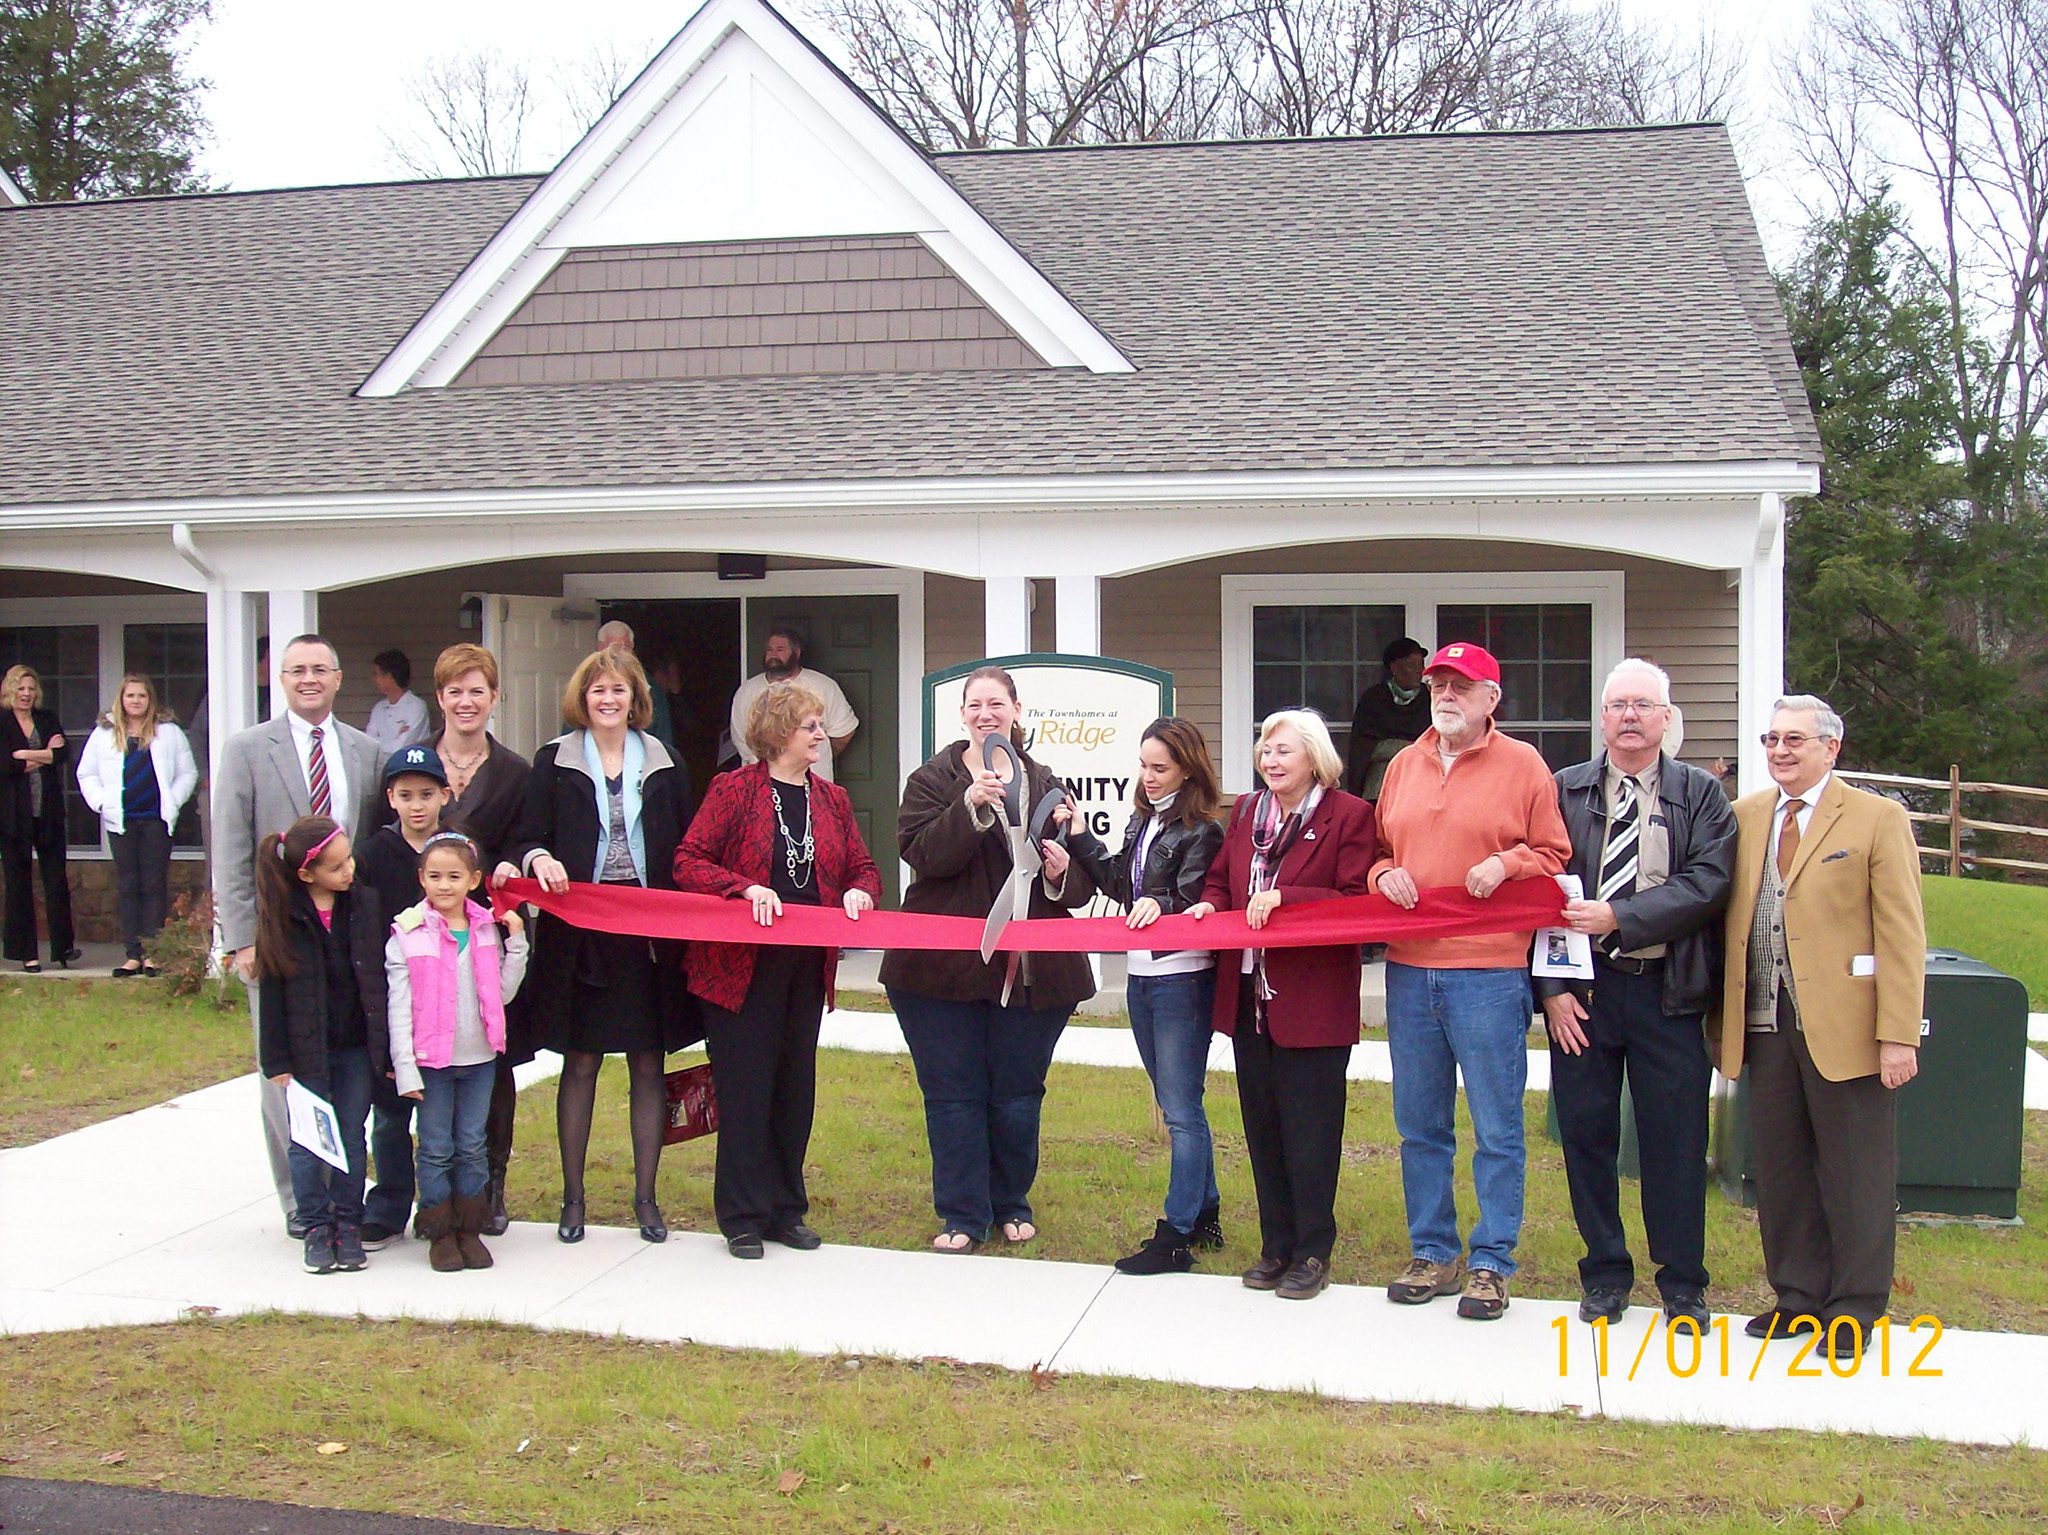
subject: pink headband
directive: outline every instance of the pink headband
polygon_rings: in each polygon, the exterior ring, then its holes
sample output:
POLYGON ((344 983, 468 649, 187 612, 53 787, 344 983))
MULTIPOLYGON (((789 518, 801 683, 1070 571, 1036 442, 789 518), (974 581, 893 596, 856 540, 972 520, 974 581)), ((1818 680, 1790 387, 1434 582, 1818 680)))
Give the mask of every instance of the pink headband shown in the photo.
MULTIPOLYGON (((342 834, 342 828, 338 825, 310 848, 299 866, 299 872, 303 872, 312 866, 329 844, 338 836, 342 834)), ((278 846, 280 861, 288 861, 288 856, 281 838, 278 846)))

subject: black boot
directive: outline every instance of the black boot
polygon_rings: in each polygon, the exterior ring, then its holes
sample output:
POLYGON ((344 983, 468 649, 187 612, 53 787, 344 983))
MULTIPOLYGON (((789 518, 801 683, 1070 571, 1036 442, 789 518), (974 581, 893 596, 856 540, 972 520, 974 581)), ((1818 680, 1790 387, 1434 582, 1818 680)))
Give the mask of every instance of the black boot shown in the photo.
POLYGON ((1156 1222, 1154 1234, 1138 1252, 1116 1261, 1115 1268, 1120 1272, 1132 1275, 1153 1275, 1165 1273, 1185 1273, 1192 1269, 1194 1260, 1188 1236, 1162 1219, 1156 1222))
POLYGON ((504 1194, 505 1173, 503 1168, 495 1168, 490 1173, 486 1196, 487 1213, 482 1228, 483 1235, 503 1236, 509 1228, 509 1218, 506 1208, 504 1194))
POLYGON ((1220 1223, 1220 1205, 1210 1205, 1203 1209, 1189 1237, 1190 1244, 1193 1248, 1208 1250, 1221 1250, 1225 1245, 1225 1238, 1220 1223))

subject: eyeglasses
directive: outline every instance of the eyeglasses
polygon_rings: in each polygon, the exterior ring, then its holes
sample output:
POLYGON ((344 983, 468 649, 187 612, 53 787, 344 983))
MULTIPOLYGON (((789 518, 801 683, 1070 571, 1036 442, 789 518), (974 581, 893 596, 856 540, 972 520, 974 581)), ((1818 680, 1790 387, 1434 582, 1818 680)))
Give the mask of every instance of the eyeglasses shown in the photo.
POLYGON ((1762 745, 1767 749, 1775 749, 1781 745, 1792 751, 1799 751, 1812 741, 1826 741, 1828 737, 1795 732, 1781 733, 1773 731, 1765 731, 1759 738, 1762 745))
POLYGON ((319 665, 313 666, 301 665, 282 669, 280 675, 285 679, 294 681, 308 678, 321 679, 338 674, 338 668, 319 665))
POLYGON ((1656 701, 1645 699, 1622 699, 1606 701, 1602 706, 1604 712, 1616 715, 1622 715, 1632 712, 1642 716, 1669 706, 1656 701))

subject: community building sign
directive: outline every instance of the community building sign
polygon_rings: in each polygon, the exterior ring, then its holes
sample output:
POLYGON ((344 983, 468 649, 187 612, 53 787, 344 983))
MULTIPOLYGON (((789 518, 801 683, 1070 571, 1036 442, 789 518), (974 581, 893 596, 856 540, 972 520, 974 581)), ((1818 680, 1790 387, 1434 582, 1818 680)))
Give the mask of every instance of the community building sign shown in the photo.
POLYGON ((1134 787, 1139 741, 1153 720, 1173 712, 1173 675, 1135 662, 1087 655, 1043 653, 992 658, 989 662, 961 664, 930 673, 924 679, 924 744, 927 757, 947 742, 964 739, 966 732, 958 721, 967 678, 977 665, 997 664, 1009 672, 1018 688, 1027 753, 1050 768, 1072 791, 1086 829, 1105 838, 1121 830, 1134 787))

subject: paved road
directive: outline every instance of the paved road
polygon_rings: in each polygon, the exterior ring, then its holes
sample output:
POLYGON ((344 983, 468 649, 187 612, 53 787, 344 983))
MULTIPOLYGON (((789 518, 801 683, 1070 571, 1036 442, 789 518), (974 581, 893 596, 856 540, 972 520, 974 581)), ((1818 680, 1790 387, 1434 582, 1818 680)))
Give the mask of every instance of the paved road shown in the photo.
POLYGON ((210 1535, 518 1535, 504 1528, 224 1498, 205 1498, 144 1489, 0 1477, 0 1528, 8 1535, 210 1535))

